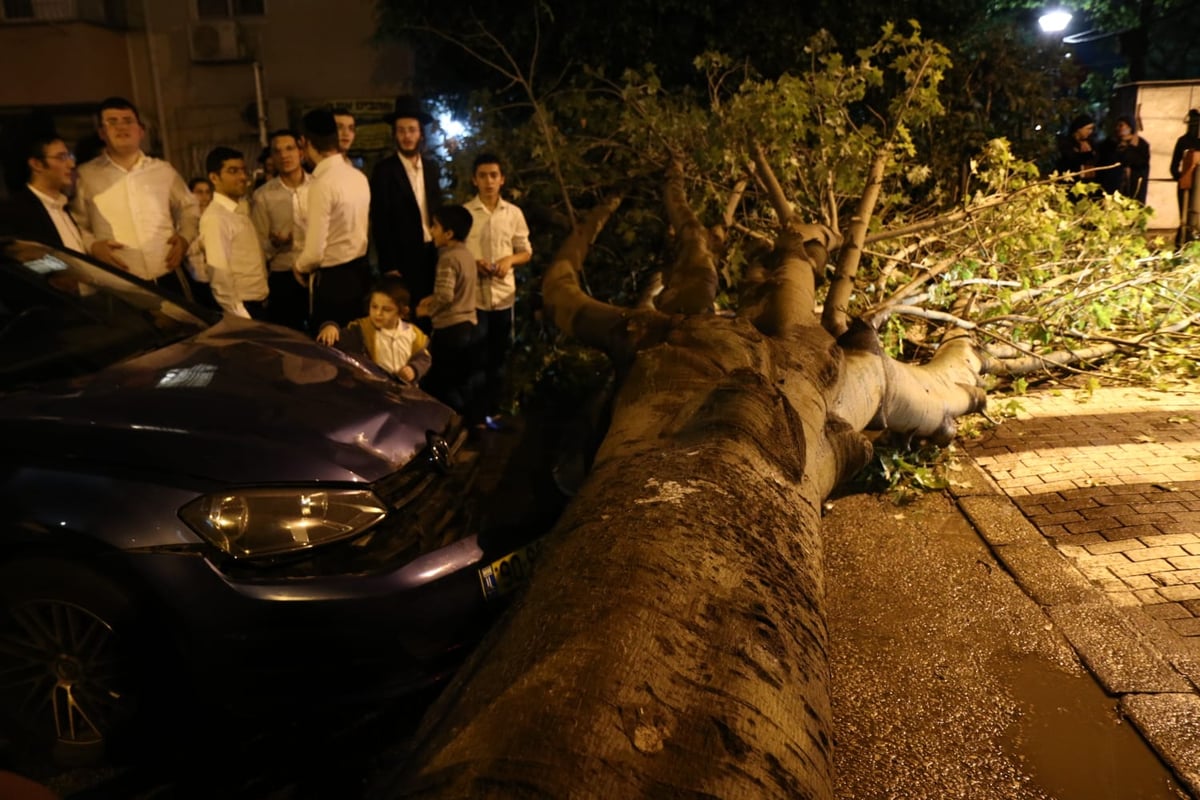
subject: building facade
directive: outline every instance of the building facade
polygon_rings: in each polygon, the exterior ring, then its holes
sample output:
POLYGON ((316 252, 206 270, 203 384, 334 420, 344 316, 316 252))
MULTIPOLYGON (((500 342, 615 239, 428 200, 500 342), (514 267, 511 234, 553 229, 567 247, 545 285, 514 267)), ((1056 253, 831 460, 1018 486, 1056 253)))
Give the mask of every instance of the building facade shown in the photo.
POLYGON ((0 88, 0 134, 20 126, 32 117, 53 124, 71 146, 95 131, 90 114, 98 101, 110 95, 125 96, 138 105, 149 132, 148 150, 166 158, 185 176, 202 173, 205 154, 218 143, 240 148, 251 162, 257 157, 265 131, 294 124, 308 108, 332 105, 349 107, 358 117, 359 135, 352 155, 370 161, 391 144, 383 117, 397 94, 411 91, 413 72, 412 52, 404 44, 375 42, 376 14, 374 0, 101 0, 0 0, 0 74, 7 76, 0 88))

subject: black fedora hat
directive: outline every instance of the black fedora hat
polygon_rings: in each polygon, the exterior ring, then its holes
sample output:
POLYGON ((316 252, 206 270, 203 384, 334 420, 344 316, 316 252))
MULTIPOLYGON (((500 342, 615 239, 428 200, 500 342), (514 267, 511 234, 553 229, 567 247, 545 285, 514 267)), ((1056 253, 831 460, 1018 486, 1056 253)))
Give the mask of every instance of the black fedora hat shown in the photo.
POLYGON ((428 125, 434 122, 433 116, 426 111, 421 103, 414 95, 401 95, 396 97, 393 111, 385 117, 385 121, 393 125, 396 119, 407 118, 416 119, 423 125, 428 125))

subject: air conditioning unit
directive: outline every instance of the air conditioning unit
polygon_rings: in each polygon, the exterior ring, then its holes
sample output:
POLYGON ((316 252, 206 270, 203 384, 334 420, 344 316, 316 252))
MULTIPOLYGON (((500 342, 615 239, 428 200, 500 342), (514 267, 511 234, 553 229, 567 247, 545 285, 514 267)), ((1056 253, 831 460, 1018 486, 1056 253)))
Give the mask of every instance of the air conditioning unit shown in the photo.
POLYGON ((189 28, 189 40, 191 59, 196 62, 224 62, 239 61, 245 59, 245 49, 240 28, 236 20, 212 20, 192 23, 189 28))

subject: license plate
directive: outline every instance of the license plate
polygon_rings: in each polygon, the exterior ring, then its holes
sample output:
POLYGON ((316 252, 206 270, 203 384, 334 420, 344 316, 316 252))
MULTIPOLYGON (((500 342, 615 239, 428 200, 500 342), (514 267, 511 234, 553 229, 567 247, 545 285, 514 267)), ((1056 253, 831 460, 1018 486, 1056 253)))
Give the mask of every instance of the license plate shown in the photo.
POLYGON ((479 569, 479 576, 482 590, 487 601, 501 597, 527 581, 531 575, 533 567, 542 549, 542 543, 538 541, 525 546, 479 569))

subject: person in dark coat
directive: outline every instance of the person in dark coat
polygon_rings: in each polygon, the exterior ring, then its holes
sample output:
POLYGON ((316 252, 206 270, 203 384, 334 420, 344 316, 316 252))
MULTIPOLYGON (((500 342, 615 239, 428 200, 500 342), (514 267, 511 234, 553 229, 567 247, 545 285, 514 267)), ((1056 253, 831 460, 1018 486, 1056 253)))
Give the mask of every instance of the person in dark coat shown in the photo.
POLYGON ((1074 174, 1072 181, 1075 183, 1096 181, 1094 170, 1097 164, 1097 144, 1094 137, 1095 125, 1091 118, 1085 115, 1077 117, 1071 122, 1067 134, 1059 139, 1059 157, 1057 168, 1059 172, 1074 174))
POLYGON ((67 208, 67 193, 75 182, 74 157, 61 138, 51 132, 30 135, 25 147, 26 183, 17 190, 6 203, 0 216, 0 234, 11 235, 81 252, 85 251, 82 234, 67 208))
POLYGON ((1132 118, 1123 116, 1117 119, 1113 138, 1105 141, 1101 147, 1100 163, 1107 169, 1102 169, 1102 184, 1107 192, 1118 193, 1145 203, 1147 195, 1150 166, 1150 144, 1139 134, 1137 126, 1132 118))
POLYGON ((404 95, 396 99, 393 112, 385 119, 392 127, 397 151, 375 165, 370 181, 371 195, 370 220, 378 261, 379 273, 398 273, 404 280, 413 298, 422 298, 432 293, 437 252, 430 233, 431 214, 442 205, 439 169, 435 161, 421 152, 425 126, 433 122, 432 116, 423 109, 415 97, 404 95))
POLYGON ((1197 189, 1195 183, 1197 168, 1200 163, 1200 109, 1191 109, 1185 120, 1187 126, 1185 134, 1176 140, 1169 169, 1172 178, 1177 181, 1177 198, 1180 216, 1180 225, 1176 239, 1176 245, 1180 246, 1194 237, 1196 233, 1188 223, 1189 209, 1196 206, 1192 193, 1197 189))

